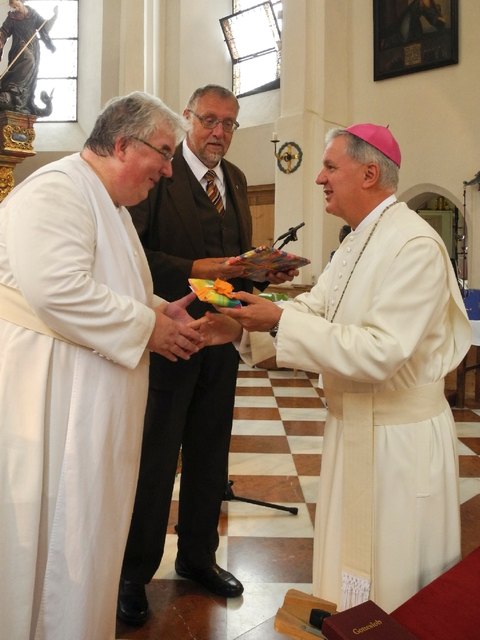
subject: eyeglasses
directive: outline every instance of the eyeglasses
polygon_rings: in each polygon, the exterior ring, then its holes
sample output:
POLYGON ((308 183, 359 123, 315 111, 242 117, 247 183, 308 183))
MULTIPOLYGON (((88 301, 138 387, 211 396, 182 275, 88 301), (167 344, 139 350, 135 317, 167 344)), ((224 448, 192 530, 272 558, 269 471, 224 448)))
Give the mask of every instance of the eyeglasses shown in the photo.
POLYGON ((153 145, 147 141, 141 138, 135 136, 131 136, 131 138, 137 141, 142 143, 152 149, 158 153, 168 162, 172 162, 174 155, 168 151, 159 148, 153 145))
POLYGON ((196 117, 200 122, 203 127, 210 130, 214 129, 218 124, 222 125, 224 131, 230 133, 235 131, 240 126, 238 122, 234 120, 228 119, 221 120, 213 116, 202 116, 189 109, 186 110, 196 117))

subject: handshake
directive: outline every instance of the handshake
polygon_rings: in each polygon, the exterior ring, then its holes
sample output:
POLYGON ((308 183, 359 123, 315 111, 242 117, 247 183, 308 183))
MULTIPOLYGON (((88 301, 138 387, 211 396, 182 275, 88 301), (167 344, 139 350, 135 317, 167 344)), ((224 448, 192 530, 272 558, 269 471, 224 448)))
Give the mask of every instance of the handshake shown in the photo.
POLYGON ((193 354, 197 352, 205 345, 205 341, 201 334, 198 326, 192 326, 199 323, 189 315, 186 309, 195 298, 196 294, 192 293, 176 301, 157 306, 153 310, 155 314, 155 325, 146 347, 151 351, 157 353, 174 362, 180 358, 186 360, 193 354))
POLYGON ((237 321, 230 318, 208 312, 204 317, 196 320, 188 313, 187 308, 196 297, 196 293, 193 292, 176 301, 157 306, 153 310, 156 316, 154 327, 146 347, 151 351, 163 356, 174 363, 179 359, 187 360, 194 354, 204 347, 222 344, 239 339, 242 333, 242 327, 237 321))
POLYGON ((244 304, 239 307, 228 307, 218 306, 214 303, 217 313, 207 311, 204 317, 194 320, 188 313, 186 309, 198 294, 193 292, 176 301, 155 308, 156 320, 147 348, 173 361, 180 359, 188 360, 190 356, 204 347, 239 341, 242 336, 243 330, 252 331, 268 332, 277 325, 282 314, 282 308, 273 302, 259 296, 243 292, 237 292, 234 297, 244 304))

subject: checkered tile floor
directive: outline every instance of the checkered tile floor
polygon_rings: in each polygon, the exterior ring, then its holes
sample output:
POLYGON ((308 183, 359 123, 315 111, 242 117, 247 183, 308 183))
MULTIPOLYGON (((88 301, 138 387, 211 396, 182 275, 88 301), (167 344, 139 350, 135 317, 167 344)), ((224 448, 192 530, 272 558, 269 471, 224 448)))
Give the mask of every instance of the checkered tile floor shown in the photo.
MULTIPOLYGON (((229 472, 234 497, 252 499, 297 508, 297 514, 232 499, 224 501, 220 526, 221 543, 217 555, 218 563, 236 575, 244 583, 245 591, 241 598, 227 600, 212 595, 193 583, 177 577, 173 567, 176 551, 175 529, 178 493, 174 495, 165 554, 162 564, 147 590, 152 613, 146 625, 138 630, 118 623, 117 639, 168 640, 279 640, 285 637, 273 630, 273 619, 288 589, 293 588, 311 592, 311 574, 313 523, 318 477, 320 471, 325 410, 322 390, 318 388, 316 375, 298 371, 252 369, 241 364, 238 378, 232 442, 230 452, 229 472)), ((464 555, 480 545, 480 404, 470 399, 467 387, 467 409, 454 409, 459 441, 462 511, 462 550, 464 555)))

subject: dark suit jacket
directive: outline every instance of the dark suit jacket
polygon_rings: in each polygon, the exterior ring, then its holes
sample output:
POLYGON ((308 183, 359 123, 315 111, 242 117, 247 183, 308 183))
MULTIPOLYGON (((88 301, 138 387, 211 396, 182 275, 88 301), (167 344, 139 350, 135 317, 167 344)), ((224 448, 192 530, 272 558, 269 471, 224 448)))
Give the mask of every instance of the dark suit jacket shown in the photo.
MULTIPOLYGON (((176 151, 173 161, 173 174, 171 178, 164 178, 151 190, 147 199, 138 205, 129 209, 146 252, 153 278, 155 293, 169 301, 175 300, 190 292, 188 282, 193 261, 207 257, 202 230, 191 188, 192 181, 197 182, 183 156, 181 145, 176 151)), ((236 165, 222 159, 222 167, 231 202, 236 213, 238 223, 241 252, 251 249, 252 223, 247 196, 247 184, 245 176, 236 165)), ((202 316, 209 305, 195 301, 187 310, 195 317, 202 316)), ((235 288, 251 291, 253 287, 250 280, 243 279, 235 282, 235 288)))
MULTIPOLYGON (((179 516, 179 554, 204 566, 215 563, 215 551, 218 545, 218 516, 228 477, 228 456, 239 355, 231 343, 202 349, 188 360, 170 361, 158 354, 151 352, 149 399, 147 407, 139 483, 124 567, 125 575, 141 582, 149 582, 156 570, 162 556, 176 464, 180 445, 183 451, 179 516)), ((228 234, 223 235, 223 222, 185 161, 180 147, 174 155, 172 178, 162 178, 157 186, 151 190, 148 199, 130 210, 146 252, 154 281, 155 292, 171 302, 190 292, 188 281, 193 260, 212 256, 224 246, 239 248, 242 252, 251 248, 252 223, 247 198, 247 186, 244 174, 228 161, 221 161, 228 190, 228 234)), ((201 316, 210 306, 197 300, 187 308, 191 316, 201 316)), ((252 289, 252 281, 241 280, 233 286, 252 289)))

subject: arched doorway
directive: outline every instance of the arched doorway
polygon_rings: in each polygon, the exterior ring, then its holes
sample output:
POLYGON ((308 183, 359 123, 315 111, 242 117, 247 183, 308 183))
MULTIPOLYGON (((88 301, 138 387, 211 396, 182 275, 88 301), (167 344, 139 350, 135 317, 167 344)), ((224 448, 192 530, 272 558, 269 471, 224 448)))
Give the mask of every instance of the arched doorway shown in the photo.
POLYGON ((443 189, 438 190, 428 189, 404 199, 410 208, 416 211, 437 231, 444 241, 460 286, 463 296, 467 288, 468 274, 467 256, 468 252, 467 233, 463 207, 451 196, 440 193, 443 189))

